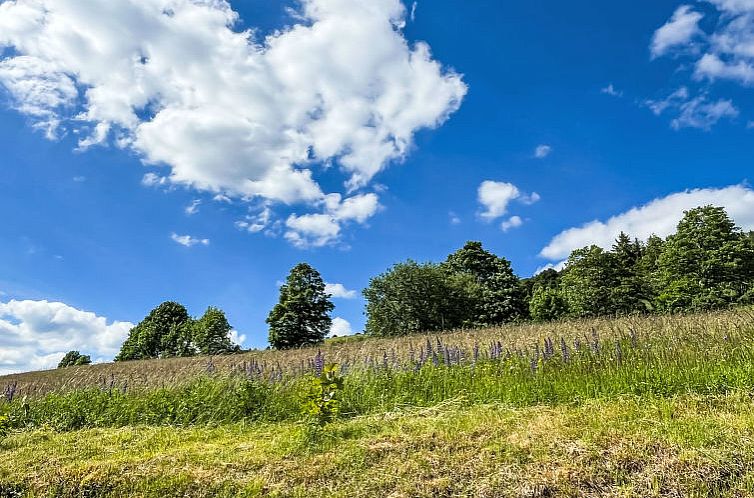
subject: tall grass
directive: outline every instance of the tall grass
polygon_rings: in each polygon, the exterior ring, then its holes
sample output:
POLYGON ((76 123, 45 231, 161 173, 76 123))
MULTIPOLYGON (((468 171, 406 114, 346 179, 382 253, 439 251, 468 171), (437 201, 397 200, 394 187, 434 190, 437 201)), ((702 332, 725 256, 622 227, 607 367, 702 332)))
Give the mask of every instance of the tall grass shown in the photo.
MULTIPOLYGON (((747 309, 729 313, 658 319, 562 323, 557 335, 524 336, 525 327, 427 337, 416 337, 381 343, 379 348, 351 350, 336 349, 292 352, 301 361, 266 365, 253 357, 229 370, 205 368, 188 381, 161 386, 130 386, 111 380, 95 386, 55 391, 39 396, 12 395, 5 402, 13 428, 48 426, 61 430, 145 424, 152 425, 216 424, 233 422, 297 420, 305 417, 302 408, 309 383, 307 377, 318 372, 324 363, 339 362, 345 382, 339 395, 341 416, 346 417, 393 410, 408 406, 431 406, 453 398, 466 403, 501 402, 517 406, 540 404, 578 403, 585 399, 617 397, 627 395, 663 397, 686 393, 715 394, 754 389, 754 320, 747 309)), ((366 340, 357 347, 367 348, 366 340)), ((554 331, 543 327, 538 332, 554 331)))
POLYGON ((583 340, 595 329, 603 341, 629 336, 633 331, 646 338, 660 337, 671 338, 681 342, 694 342, 698 336, 713 336, 720 340, 754 328, 754 308, 739 308, 734 310, 692 315, 656 315, 652 316, 574 320, 541 324, 514 324, 480 330, 460 330, 427 337, 422 335, 388 339, 364 338, 330 341, 319 347, 288 351, 253 351, 241 354, 213 357, 175 358, 103 364, 4 376, 0 376, 0 394, 15 385, 14 396, 39 397, 51 392, 63 392, 86 388, 109 389, 113 384, 131 390, 163 388, 182 384, 210 374, 256 373, 264 377, 298 376, 312 371, 317 352, 321 350, 328 361, 352 368, 382 364, 386 355, 389 362, 403 364, 417 358, 428 337, 433 343, 438 336, 442 343, 471 355, 476 345, 482 353, 488 352, 491 345, 500 342, 504 350, 532 349, 549 337, 557 340, 562 337, 571 345, 575 339, 583 340))

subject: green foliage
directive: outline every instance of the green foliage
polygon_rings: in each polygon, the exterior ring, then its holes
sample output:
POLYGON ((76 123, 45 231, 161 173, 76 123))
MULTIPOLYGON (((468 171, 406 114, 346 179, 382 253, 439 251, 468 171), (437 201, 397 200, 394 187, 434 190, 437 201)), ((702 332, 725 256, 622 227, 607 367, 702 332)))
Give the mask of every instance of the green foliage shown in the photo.
POLYGON ((324 365, 322 372, 319 376, 313 376, 309 379, 310 383, 309 388, 305 395, 303 409, 304 415, 308 417, 321 427, 337 419, 340 412, 340 401, 339 397, 344 385, 344 379, 341 375, 339 365, 335 364, 324 365))
POLYGON ((407 335, 415 332, 446 330, 461 327, 473 318, 473 312, 482 292, 472 275, 452 273, 440 265, 430 263, 420 264, 410 260, 406 262, 394 265, 390 270, 372 279, 363 294, 367 301, 366 308, 367 319, 366 334, 383 337, 407 335))
POLYGON ((230 333, 232 329, 223 311, 214 307, 209 307, 203 316, 198 320, 193 323, 193 332, 192 337, 194 346, 198 350, 199 354, 206 355, 214 355, 232 353, 240 351, 240 347, 233 344, 230 338, 230 333))
POLYGON ((11 427, 11 421, 9 415, 3 411, 0 411, 0 441, 7 436, 10 431, 11 427))
POLYGON ((713 309, 727 306, 744 298, 754 282, 754 253, 747 237, 743 235, 721 207, 705 206, 688 211, 679 224, 676 233, 669 237, 658 260, 657 277, 661 287, 657 301, 660 309, 668 311, 713 309))
POLYGON ((556 320, 567 316, 568 312, 568 305, 567 301, 560 290, 556 287, 536 287, 533 292, 529 306, 529 311, 531 318, 535 321, 542 322, 556 320))
POLYGON ((191 320, 185 307, 179 303, 167 301, 161 304, 149 313, 147 317, 132 329, 115 360, 120 361, 145 359, 176 356, 191 356, 194 352, 191 348, 191 320))
POLYGON ((74 366, 80 366, 87 365, 91 364, 91 359, 89 355, 83 355, 78 351, 69 351, 60 361, 57 368, 64 368, 74 366))
POLYGON ((518 278, 514 275, 509 261, 493 254, 484 249, 481 242, 471 241, 465 244, 463 248, 448 256, 443 266, 452 273, 457 273, 471 276, 478 287, 479 291, 472 304, 470 325, 481 326, 497 325, 515 320, 523 314, 525 306, 523 292, 518 278))
POLYGON ((646 312, 651 298, 651 292, 646 281, 642 277, 638 266, 644 254, 644 247, 636 238, 632 241, 628 235, 621 232, 612 248, 610 254, 614 268, 615 280, 615 285, 611 290, 610 300, 612 309, 615 314, 623 315, 638 312, 646 312))
POLYGON ((186 357, 198 354, 224 354, 237 352, 241 349, 232 343, 229 336, 231 329, 223 312, 211 306, 198 321, 190 317, 185 307, 176 302, 164 302, 149 313, 149 315, 131 330, 115 361, 121 361, 173 357, 186 357))
POLYGON ((291 271, 285 282, 280 288, 280 296, 279 301, 271 311, 266 321, 269 325, 269 341, 271 346, 276 349, 288 349, 322 343, 330 329, 332 321, 330 315, 334 307, 330 299, 330 295, 325 292, 325 285, 320 273, 306 263, 302 263, 295 266, 291 271))
MULTIPOLYGON (((674 312, 703 311, 727 307, 736 304, 754 304, 754 232, 742 233, 721 207, 705 206, 688 211, 678 225, 676 233, 664 240, 654 235, 643 244, 622 232, 609 252, 595 246, 577 249, 570 255, 558 285, 568 302, 569 313, 576 317, 589 317, 643 313, 657 311, 674 312)), ((535 285, 540 277, 534 277, 525 282, 530 309, 543 307, 543 294, 538 294, 536 303, 532 303, 535 285)), ((557 272, 547 276, 548 285, 557 279, 557 272)))
POLYGON ((578 317, 593 317, 614 314, 612 290, 619 284, 611 254, 595 245, 573 251, 566 264, 561 280, 561 285, 572 315, 578 317))

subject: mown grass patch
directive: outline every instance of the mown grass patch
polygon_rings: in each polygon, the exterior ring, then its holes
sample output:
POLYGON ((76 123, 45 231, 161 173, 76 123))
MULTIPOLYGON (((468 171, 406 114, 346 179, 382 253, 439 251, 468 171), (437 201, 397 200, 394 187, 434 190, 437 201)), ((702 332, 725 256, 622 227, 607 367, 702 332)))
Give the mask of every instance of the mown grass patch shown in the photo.
POLYGON ((464 399, 453 400, 432 408, 398 411, 337 422, 326 427, 324 435, 312 440, 305 424, 291 422, 178 428, 146 426, 114 429, 92 429, 63 433, 41 430, 14 433, 3 442, 0 457, 0 490, 22 490, 29 496, 45 496, 51 490, 62 496, 337 496, 394 496, 740 496, 754 493, 754 403, 749 392, 734 392, 723 396, 627 397, 569 405, 516 408, 503 404, 469 405, 464 399))

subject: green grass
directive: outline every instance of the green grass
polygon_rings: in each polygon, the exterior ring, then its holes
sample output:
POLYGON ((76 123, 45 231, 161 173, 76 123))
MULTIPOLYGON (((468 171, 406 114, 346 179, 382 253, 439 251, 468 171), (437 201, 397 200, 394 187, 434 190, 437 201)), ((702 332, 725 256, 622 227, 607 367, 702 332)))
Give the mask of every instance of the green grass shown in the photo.
POLYGON ((146 426, 58 433, 48 429, 15 433, 3 442, 0 457, 0 496, 12 496, 11 490, 31 496, 152 496, 156 497, 245 496, 313 497, 562 496, 743 496, 754 494, 754 414, 750 393, 736 392, 724 396, 624 397, 607 401, 591 400, 579 405, 516 407, 498 404, 471 404, 462 397, 429 409, 410 409, 340 421, 315 434, 305 425, 293 422, 179 428, 146 426))
POLYGON ((259 353, 257 357, 243 356, 255 366, 234 374, 231 360, 208 374, 206 359, 164 360, 184 373, 180 381, 159 383, 155 373, 171 368, 154 361, 129 364, 132 374, 142 368, 145 381, 127 388, 116 381, 68 384, 69 371, 36 374, 53 388, 29 390, 0 407, 5 436, 0 435, 0 496, 349 496, 754 496, 754 316, 749 308, 703 315, 570 322, 538 326, 530 325, 405 339, 344 341, 323 346, 325 359, 337 359, 347 365, 338 397, 340 418, 322 428, 312 425, 303 406, 310 384, 310 361, 317 350, 259 353))

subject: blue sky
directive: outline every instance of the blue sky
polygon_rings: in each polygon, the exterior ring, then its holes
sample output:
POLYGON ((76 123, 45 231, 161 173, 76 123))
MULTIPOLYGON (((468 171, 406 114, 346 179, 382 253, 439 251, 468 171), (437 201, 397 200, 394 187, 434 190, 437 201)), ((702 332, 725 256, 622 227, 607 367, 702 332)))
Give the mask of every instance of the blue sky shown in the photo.
POLYGON ((639 7, 588 2, 421 2, 402 5, 396 0, 232 1, 228 4, 186 0, 116 1, 66 0, 40 14, 47 0, 0 1, 0 204, 3 232, 0 242, 0 373, 51 366, 67 349, 79 349, 109 360, 127 328, 163 300, 178 300, 197 316, 210 304, 224 309, 246 347, 266 347, 265 317, 277 299, 277 286, 294 264, 305 260, 319 269, 326 281, 357 292, 334 298, 340 331, 359 331, 365 322, 360 292, 371 278, 402 259, 440 260, 468 240, 481 240, 489 249, 510 259, 517 274, 527 277, 548 264, 558 265, 571 249, 591 243, 607 245, 620 229, 639 235, 668 234, 684 209, 707 203, 724 204, 742 227, 754 229, 754 193, 747 185, 751 175, 754 66, 754 4, 746 0, 683 3, 675 1, 646 2, 639 7))

